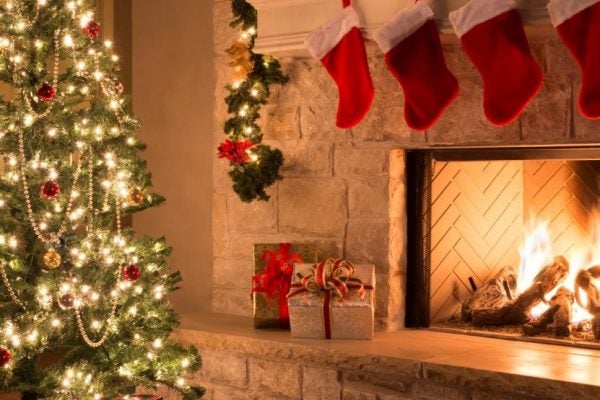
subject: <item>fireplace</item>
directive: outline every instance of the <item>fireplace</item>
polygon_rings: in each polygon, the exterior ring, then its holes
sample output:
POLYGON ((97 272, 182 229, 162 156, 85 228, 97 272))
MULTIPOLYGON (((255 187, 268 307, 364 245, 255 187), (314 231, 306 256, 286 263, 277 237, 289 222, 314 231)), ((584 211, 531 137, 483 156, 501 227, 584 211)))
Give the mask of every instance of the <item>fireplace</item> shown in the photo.
POLYGON ((521 148, 416 150, 407 152, 408 233, 407 308, 406 322, 408 327, 430 327, 454 332, 597 347, 593 332, 593 297, 596 293, 596 277, 600 277, 600 245, 600 148, 587 147, 583 148, 521 148), (517 308, 518 303, 529 322, 513 316, 509 307, 517 308), (544 278, 550 282, 542 289, 537 280, 542 273, 550 274, 544 278), (558 321, 568 319, 566 328, 558 321), (554 312, 568 313, 560 317, 554 312), (562 302, 562 308, 555 304, 562 302))

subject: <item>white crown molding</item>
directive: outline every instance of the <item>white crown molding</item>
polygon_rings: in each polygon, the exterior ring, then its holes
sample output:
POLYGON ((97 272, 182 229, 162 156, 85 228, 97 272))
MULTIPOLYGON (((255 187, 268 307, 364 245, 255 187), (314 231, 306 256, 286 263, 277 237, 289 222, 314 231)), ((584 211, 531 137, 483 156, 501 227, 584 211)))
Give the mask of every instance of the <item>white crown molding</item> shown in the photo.
MULTIPOLYGON (((304 40, 310 32, 325 22, 332 15, 341 9, 341 0, 249 0, 258 11, 258 34, 255 52, 280 56, 309 57, 304 45, 304 40)), ((414 4, 414 0, 353 0, 353 5, 362 19, 364 35, 368 39, 372 39, 374 32, 391 18, 400 10, 414 4)), ((533 26, 550 24, 546 5, 547 0, 517 0, 516 3, 526 25, 533 26)), ((456 9, 465 4, 467 0, 428 0, 432 3, 437 18, 436 20, 443 34, 453 34, 452 29, 447 17, 449 12, 456 9)))

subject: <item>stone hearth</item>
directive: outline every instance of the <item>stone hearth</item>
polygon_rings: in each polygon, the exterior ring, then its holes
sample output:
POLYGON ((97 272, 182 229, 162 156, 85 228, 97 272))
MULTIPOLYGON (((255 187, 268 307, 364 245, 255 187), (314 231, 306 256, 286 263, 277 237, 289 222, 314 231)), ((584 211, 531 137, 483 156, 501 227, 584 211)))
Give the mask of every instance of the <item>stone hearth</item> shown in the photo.
POLYGON ((418 330, 378 333, 373 341, 320 341, 293 339, 285 331, 253 330, 250 318, 227 316, 205 316, 183 315, 183 327, 173 334, 180 341, 196 345, 203 355, 204 369, 190 380, 208 387, 207 400, 289 400, 293 399, 312 400, 523 400, 596 400, 600 395, 600 387, 596 386, 600 359, 595 351, 529 343, 502 341, 502 346, 494 339, 418 330))

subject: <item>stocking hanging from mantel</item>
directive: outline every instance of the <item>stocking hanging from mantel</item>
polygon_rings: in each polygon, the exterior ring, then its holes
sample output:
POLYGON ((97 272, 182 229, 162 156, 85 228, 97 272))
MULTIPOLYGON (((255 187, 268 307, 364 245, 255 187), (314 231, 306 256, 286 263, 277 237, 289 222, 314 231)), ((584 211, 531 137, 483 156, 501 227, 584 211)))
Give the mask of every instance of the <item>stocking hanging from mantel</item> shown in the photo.
POLYGON ((305 43, 312 56, 320 61, 337 84, 339 95, 339 101, 336 124, 340 128, 350 128, 358 124, 365 116, 371 107, 374 97, 374 89, 369 69, 364 41, 360 28, 359 17, 351 5, 349 0, 343 0, 344 9, 336 14, 328 21, 308 36, 305 43))
POLYGON ((463 7, 450 13, 450 21, 457 35, 460 39, 464 50, 478 70, 484 82, 484 112, 489 121, 497 125, 505 125, 516 119, 541 89, 543 78, 541 69, 532 56, 521 17, 512 0, 472 0, 463 7))
POLYGON ((424 1, 419 1, 413 6, 400 12, 390 21, 375 33, 375 39, 381 49, 385 54, 385 58, 388 68, 399 82, 404 92, 405 98, 404 116, 408 126, 416 130, 425 130, 429 128, 440 118, 444 111, 457 97, 459 93, 459 86, 457 80, 447 67, 442 48, 438 30, 434 20, 434 14, 430 6, 424 1))
POLYGON ((582 83, 578 102, 580 111, 583 116, 590 119, 600 119, 600 61, 600 0, 551 0, 548 5, 551 20, 556 29, 558 34, 577 62, 582 73, 582 83))

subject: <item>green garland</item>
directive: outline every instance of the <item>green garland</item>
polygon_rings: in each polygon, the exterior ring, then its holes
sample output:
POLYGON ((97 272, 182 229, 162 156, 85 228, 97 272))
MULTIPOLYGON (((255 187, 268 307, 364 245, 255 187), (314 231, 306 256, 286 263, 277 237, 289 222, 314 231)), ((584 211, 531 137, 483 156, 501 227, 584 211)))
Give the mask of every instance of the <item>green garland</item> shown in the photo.
POLYGON ((229 174, 233 182, 233 188, 243 202, 249 202, 256 200, 269 200, 266 189, 282 178, 279 171, 285 160, 280 150, 261 144, 263 135, 257 122, 260 117, 259 111, 267 102, 270 95, 270 85, 275 84, 284 84, 289 79, 282 73, 280 63, 272 57, 253 53, 257 22, 256 9, 245 0, 232 0, 232 11, 235 18, 229 25, 240 30, 240 41, 227 51, 233 56, 232 51, 238 50, 238 58, 233 60, 231 64, 237 68, 240 63, 245 64, 248 71, 246 78, 226 86, 229 93, 225 100, 231 117, 225 122, 224 129, 229 138, 219 146, 219 157, 228 159, 231 166, 229 174), (243 52, 247 54, 246 60, 243 52))

